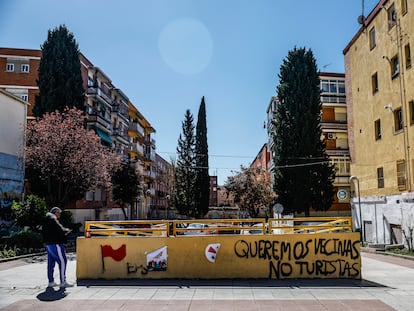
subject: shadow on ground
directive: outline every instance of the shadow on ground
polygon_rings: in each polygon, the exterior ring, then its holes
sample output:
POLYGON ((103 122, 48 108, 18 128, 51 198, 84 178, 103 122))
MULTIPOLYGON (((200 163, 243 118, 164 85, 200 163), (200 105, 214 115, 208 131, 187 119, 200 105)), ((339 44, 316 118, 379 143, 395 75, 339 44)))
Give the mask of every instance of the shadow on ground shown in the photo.
POLYGON ((214 287, 258 287, 293 288, 318 288, 322 287, 347 288, 358 288, 377 287, 384 288, 388 286, 366 280, 348 279, 288 279, 284 280, 266 279, 236 279, 232 280, 222 279, 203 280, 183 279, 123 279, 115 280, 93 279, 77 280, 77 286, 93 287, 114 286, 157 287, 176 287, 183 288, 199 287, 203 288, 214 287))
POLYGON ((59 290, 56 290, 52 287, 47 287, 44 292, 40 293, 37 295, 37 299, 41 301, 54 301, 59 300, 66 297, 66 293, 64 288, 59 288, 59 290))

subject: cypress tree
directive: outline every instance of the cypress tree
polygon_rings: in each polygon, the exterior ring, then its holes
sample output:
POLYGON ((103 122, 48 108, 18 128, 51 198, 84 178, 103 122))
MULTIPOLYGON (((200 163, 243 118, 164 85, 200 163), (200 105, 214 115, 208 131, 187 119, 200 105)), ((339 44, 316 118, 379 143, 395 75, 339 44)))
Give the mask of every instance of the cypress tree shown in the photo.
POLYGON ((201 218, 208 213, 209 209, 210 185, 209 171, 208 152, 207 133, 206 114, 205 101, 203 96, 200 104, 196 129, 195 162, 196 168, 195 166, 196 177, 195 190, 196 218, 201 218))
POLYGON ((335 177, 333 166, 329 164, 328 157, 325 150, 325 142, 321 140, 321 113, 322 105, 320 99, 320 82, 316 62, 312 52, 303 48, 293 48, 284 60, 281 66, 279 75, 280 83, 277 89, 278 98, 280 103, 276 113, 274 140, 275 155, 274 159, 275 167, 275 180, 274 189, 278 196, 278 200, 285 208, 285 213, 295 212, 304 213, 308 217, 311 208, 320 211, 326 211, 331 206, 334 192, 333 187, 333 181, 335 177))
POLYGON ((175 184, 174 203, 180 214, 196 217, 194 192, 195 186, 195 173, 194 169, 195 163, 195 145, 194 128, 193 117, 190 111, 187 108, 184 121, 182 123, 182 134, 180 134, 178 141, 177 152, 178 156, 176 164, 175 177, 175 184))
POLYGON ((52 30, 49 30, 47 39, 41 47, 42 55, 39 66, 37 83, 39 88, 39 93, 35 99, 35 105, 33 108, 33 116, 40 117, 47 112, 51 112, 56 110, 63 112, 65 107, 75 107, 83 111, 85 110, 83 81, 82 79, 78 45, 75 40, 73 34, 69 32, 64 24, 52 30))

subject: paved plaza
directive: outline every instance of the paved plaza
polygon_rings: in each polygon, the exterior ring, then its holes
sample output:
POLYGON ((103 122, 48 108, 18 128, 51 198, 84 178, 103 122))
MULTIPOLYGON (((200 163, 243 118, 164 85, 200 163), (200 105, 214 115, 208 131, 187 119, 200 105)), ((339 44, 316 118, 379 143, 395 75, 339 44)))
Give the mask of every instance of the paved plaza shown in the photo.
POLYGON ((76 284, 76 254, 68 254, 68 281, 76 285, 65 290, 47 288, 46 265, 45 256, 40 256, 33 259, 23 259, 0 263, 0 310, 69 310, 73 311, 94 310, 170 310, 195 310, 199 311, 210 310, 218 311, 223 310, 323 310, 413 310, 414 302, 414 261, 403 259, 396 257, 362 252, 362 280, 333 279, 289 280, 151 280, 81 281, 76 284))

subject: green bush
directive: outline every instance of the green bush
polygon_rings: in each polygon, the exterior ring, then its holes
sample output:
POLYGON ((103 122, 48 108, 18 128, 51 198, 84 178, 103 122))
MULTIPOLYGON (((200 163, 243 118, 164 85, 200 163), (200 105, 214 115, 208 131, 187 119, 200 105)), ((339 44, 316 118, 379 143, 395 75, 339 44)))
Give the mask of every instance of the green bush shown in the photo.
POLYGON ((23 228, 25 227, 29 227, 31 231, 40 232, 41 225, 46 214, 48 210, 45 200, 35 195, 29 195, 24 202, 13 202, 12 208, 16 216, 16 221, 17 225, 23 228))
POLYGON ((22 253, 29 253, 34 250, 38 250, 43 248, 43 239, 40 233, 29 231, 19 231, 17 232, 13 232, 8 236, 2 237, 2 244, 7 247, 19 249, 22 253))
POLYGON ((4 246, 2 250, 0 250, 0 258, 8 258, 15 257, 16 255, 16 251, 15 247, 14 249, 4 246))

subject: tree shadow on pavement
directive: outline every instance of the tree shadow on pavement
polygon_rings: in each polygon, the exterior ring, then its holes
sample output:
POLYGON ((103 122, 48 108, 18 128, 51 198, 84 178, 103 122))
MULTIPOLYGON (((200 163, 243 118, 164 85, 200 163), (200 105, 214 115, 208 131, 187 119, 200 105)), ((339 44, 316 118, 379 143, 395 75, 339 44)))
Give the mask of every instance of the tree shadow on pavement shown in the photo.
POLYGON ((55 290, 53 287, 47 287, 44 292, 40 293, 37 295, 37 299, 41 301, 54 301, 59 300, 66 297, 67 295, 64 288, 59 288, 59 290, 55 290))

